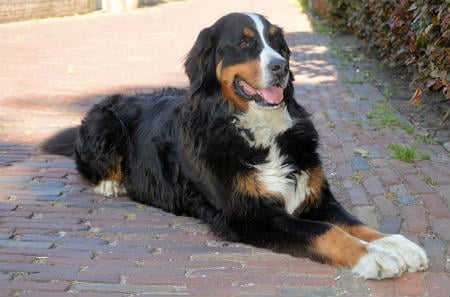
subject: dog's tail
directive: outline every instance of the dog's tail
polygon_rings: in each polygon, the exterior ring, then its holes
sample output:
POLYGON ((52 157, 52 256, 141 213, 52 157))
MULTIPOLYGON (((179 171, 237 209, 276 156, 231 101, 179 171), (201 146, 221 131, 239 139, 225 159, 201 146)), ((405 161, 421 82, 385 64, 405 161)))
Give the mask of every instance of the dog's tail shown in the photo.
POLYGON ((40 147, 42 151, 46 153, 66 156, 70 157, 74 157, 74 147, 78 132, 79 127, 72 127, 59 132, 44 142, 40 147))

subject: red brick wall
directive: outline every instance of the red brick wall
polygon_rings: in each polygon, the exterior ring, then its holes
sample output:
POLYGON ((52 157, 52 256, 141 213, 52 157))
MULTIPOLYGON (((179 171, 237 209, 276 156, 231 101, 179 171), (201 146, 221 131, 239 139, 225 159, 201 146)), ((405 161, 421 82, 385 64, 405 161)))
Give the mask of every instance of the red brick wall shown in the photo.
POLYGON ((7 0, 5 1, 0 1, 0 23, 31 19, 51 17, 72 15, 90 12, 94 10, 94 0, 7 0))

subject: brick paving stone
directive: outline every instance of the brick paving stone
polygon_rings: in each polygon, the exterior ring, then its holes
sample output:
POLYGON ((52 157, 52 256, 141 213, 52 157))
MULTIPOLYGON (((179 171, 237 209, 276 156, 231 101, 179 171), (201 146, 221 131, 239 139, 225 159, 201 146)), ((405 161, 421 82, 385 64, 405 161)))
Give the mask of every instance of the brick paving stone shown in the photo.
POLYGON ((110 275, 100 274, 85 274, 77 272, 70 272, 60 271, 63 269, 59 268, 57 269, 59 270, 53 269, 55 271, 49 272, 43 272, 33 273, 22 278, 29 281, 43 282, 64 281, 79 282, 93 282, 107 284, 114 284, 119 282, 119 277, 110 275))
MULTIPOLYGON (((359 146, 354 142, 353 137, 348 137, 346 142, 342 142, 342 147, 346 155, 350 156, 355 154, 355 150, 361 147, 359 146)), ((338 136, 341 138, 342 138, 342 136, 338 136)))
POLYGON ((445 267, 439 264, 441 264, 446 262, 446 244, 444 241, 436 239, 429 239, 427 238, 423 240, 423 244, 426 252, 430 260, 430 270, 434 272, 443 272, 445 271, 445 267))
POLYGON ((233 277, 235 283, 236 282, 241 284, 250 283, 262 283, 262 284, 278 286, 280 284, 293 286, 296 285, 301 284, 305 286, 334 286, 336 282, 331 278, 320 276, 274 276, 272 275, 260 276, 237 275, 233 277))
POLYGON ((425 289, 423 280, 421 274, 405 272, 402 276, 395 280, 396 286, 397 291, 399 295, 404 296, 402 295, 409 296, 421 296, 425 293, 425 289))
POLYGON ((391 199, 390 199, 384 195, 376 196, 372 197, 372 199, 382 214, 388 216, 393 217, 398 216, 399 212, 398 208, 396 206, 391 199))
MULTIPOLYGON (((143 274, 138 274, 126 275, 127 279, 127 283, 131 284, 140 285, 147 285, 151 279, 151 285, 172 286, 182 286, 190 288, 220 287, 228 287, 233 286, 233 278, 241 273, 239 270, 231 271, 223 270, 221 274, 217 273, 216 275, 186 276, 169 275, 159 274, 151 274, 147 275, 143 274)), ((269 286, 276 287, 272 284, 266 284, 269 286)))
POLYGON ((33 255, 43 257, 54 257, 52 256, 62 257, 62 256, 70 258, 90 258, 95 254, 91 251, 78 251, 72 250, 69 254, 67 250, 59 249, 48 249, 32 248, 34 249, 28 248, 24 249, 16 248, 11 248, 5 247, 1 250, 2 254, 17 255, 15 254, 22 255, 33 255))
POLYGON ((413 175, 408 174, 403 176, 404 179, 409 186, 411 190, 412 190, 419 194, 427 194, 432 193, 434 192, 426 182, 419 176, 417 174, 413 175))
POLYGON ((341 163, 348 162, 347 156, 340 150, 334 150, 330 151, 330 158, 336 163, 341 163))
POLYGON ((395 169, 395 170, 403 175, 405 175, 412 174, 410 175, 418 174, 419 170, 411 163, 406 163, 402 161, 395 159, 390 159, 390 162, 391 168, 395 169))
POLYGON ((357 134, 356 137, 357 140, 359 145, 373 145, 373 143, 374 143, 372 138, 365 134, 357 134))
POLYGON ((381 296, 379 297, 386 296, 384 297, 391 296, 398 296, 395 289, 395 282, 392 280, 386 280, 376 281, 370 280, 372 281, 368 281, 368 285, 369 291, 371 296, 381 296))
POLYGON ((338 149, 342 147, 342 145, 339 139, 336 137, 332 135, 328 135, 330 136, 322 136, 321 142, 322 140, 328 148, 329 147, 333 149, 338 149))
POLYGON ((372 159, 378 159, 383 158, 383 156, 381 150, 376 146, 371 145, 369 146, 364 146, 363 149, 367 150, 369 154, 369 158, 372 159))
POLYGON ((363 182, 363 184, 366 189, 371 196, 384 194, 384 189, 379 179, 375 176, 373 176, 366 178, 363 182))
POLYGON ((369 203, 369 199, 368 201, 367 195, 363 187, 352 187, 354 188, 349 188, 348 191, 352 205, 368 205, 369 203))
POLYGON ((337 294, 335 289, 331 287, 283 287, 280 289, 282 297, 283 296, 287 296, 306 297, 314 296, 319 297, 323 297, 336 296, 336 293, 337 294))
POLYGON ((427 221, 427 219, 425 209, 422 205, 409 205, 405 207, 405 212, 406 222, 408 229, 409 232, 422 233, 426 233, 427 229, 429 225, 427 221))
POLYGON ((104 293, 116 293, 137 294, 135 293, 144 294, 155 294, 176 293, 182 291, 183 288, 175 286, 151 285, 142 285, 120 284, 114 284, 92 283, 75 283, 71 288, 72 290, 81 291, 95 292, 104 293))
POLYGON ((409 205, 414 203, 414 197, 410 194, 409 189, 406 185, 402 184, 398 185, 394 185, 389 187, 390 192, 395 194, 398 203, 401 204, 405 205, 409 205))
POLYGON ((214 296, 235 297, 241 295, 248 296, 281 296, 279 288, 271 286, 264 285, 258 285, 249 283, 251 284, 235 284, 231 286, 222 286, 218 285, 214 286, 189 286, 181 292, 184 294, 188 294, 188 296, 197 296, 201 297, 206 296, 214 296))
POLYGON ((394 234, 399 233, 401 225, 401 219, 397 217, 383 217, 380 224, 379 231, 383 233, 390 234, 394 234))
POLYGON ((450 219, 436 219, 432 218, 431 221, 432 228, 434 232, 438 235, 440 239, 442 239, 446 241, 450 241, 450 232, 448 232, 450 224, 450 219))
POLYGON ((348 178, 353 175, 354 175, 355 172, 354 172, 350 163, 346 162, 344 163, 340 163, 336 164, 336 171, 342 179, 343 178, 348 178))
POLYGON ((369 164, 365 158, 361 157, 353 156, 351 159, 353 166, 354 169, 358 171, 367 170, 371 170, 372 168, 369 164))
POLYGON ((450 205, 450 185, 440 185, 435 187, 437 190, 438 194, 446 199, 448 205, 450 205))
POLYGON ((310 260, 306 259, 286 259, 288 260, 274 259, 270 260, 266 259, 259 259, 255 260, 250 260, 245 262, 245 267, 249 268, 262 269, 275 269, 281 267, 285 268, 289 266, 289 271, 288 273, 296 275, 298 274, 311 275, 326 275, 334 277, 336 273, 335 269, 327 265, 316 263, 310 260))
POLYGON ((448 274, 449 273, 440 273, 436 274, 429 274, 425 276, 425 281, 428 288, 429 296, 438 297, 446 297, 450 296, 450 278, 448 274))
POLYGON ((367 283, 366 282, 362 282, 347 271, 344 271, 343 273, 338 276, 341 277, 337 280, 341 285, 341 290, 346 293, 349 294, 358 293, 362 293, 367 295, 368 291, 367 283))
POLYGON ((52 247, 52 243, 46 242, 38 242, 34 241, 30 242, 26 242, 13 240, 0 240, 0 246, 4 247, 15 248, 42 248, 44 249, 52 247))
POLYGON ((263 4, 255 0, 229 1, 189 0, 172 2, 128 13, 112 14, 97 13, 83 16, 0 25, 0 68, 2 72, 0 79, 0 275, 0 296, 43 297, 66 296, 93 297, 135 295, 150 293, 154 296, 320 296, 373 297, 400 296, 449 297, 448 258, 450 203, 450 172, 448 152, 437 144, 421 144, 419 150, 430 153, 430 160, 405 163, 393 158, 386 147, 390 143, 409 143, 415 139, 396 128, 375 129, 366 119, 376 101, 388 102, 377 88, 368 83, 348 84, 343 77, 359 79, 361 74, 339 66, 344 62, 333 57, 330 37, 313 32, 308 17, 289 1, 267 0, 263 4), (313 120, 322 138, 320 150, 331 186, 339 201, 369 225, 388 233, 402 232, 408 238, 424 245, 431 262, 429 272, 406 274, 397 280, 367 281, 353 278, 348 271, 239 244, 222 242, 209 233, 207 227, 190 218, 178 217, 130 201, 126 198, 108 199, 96 195, 79 175, 72 160, 64 157, 43 154, 36 148, 40 142, 62 128, 78 125, 83 114, 105 95, 117 92, 127 93, 146 92, 169 85, 185 87, 188 83, 182 68, 183 57, 192 45, 199 31, 228 11, 258 11, 283 27, 292 51, 292 66, 296 97, 313 115, 313 120), (366 158, 355 154, 356 147, 369 151, 366 158), (355 184, 355 177, 360 177, 362 182, 355 184))
POLYGON ((373 228, 378 229, 379 227, 378 218, 374 207, 372 206, 355 206, 353 212, 356 216, 360 218, 360 220, 369 226, 373 228))
POLYGON ((421 196, 423 202, 424 202, 425 206, 432 217, 437 218, 445 218, 450 219, 450 212, 448 207, 442 197, 436 194, 426 194, 421 196))
MULTIPOLYGON (((75 294, 72 292, 67 292, 63 293, 59 292, 48 292, 26 291, 22 293, 21 293, 20 297, 57 297, 72 296, 75 294)), ((77 292, 76 295, 78 297, 123 297, 123 294, 119 293, 101 293, 95 292, 96 293, 89 292, 91 293, 83 293, 77 292)), ((152 297, 170 297, 171 295, 163 294, 165 295, 153 295, 152 293, 152 297)))
POLYGON ((421 171, 426 177, 431 179, 432 180, 434 184, 441 185, 448 185, 450 182, 448 176, 449 178, 449 173, 444 171, 445 170, 443 167, 439 166, 426 166, 428 167, 423 167, 422 166, 421 171))
POLYGON ((51 282, 38 282, 22 280, 18 280, 14 281, 4 280, 5 281, 0 280, 0 287, 2 290, 19 291, 37 290, 40 291, 58 292, 60 293, 65 291, 69 287, 70 283, 65 281, 51 282))

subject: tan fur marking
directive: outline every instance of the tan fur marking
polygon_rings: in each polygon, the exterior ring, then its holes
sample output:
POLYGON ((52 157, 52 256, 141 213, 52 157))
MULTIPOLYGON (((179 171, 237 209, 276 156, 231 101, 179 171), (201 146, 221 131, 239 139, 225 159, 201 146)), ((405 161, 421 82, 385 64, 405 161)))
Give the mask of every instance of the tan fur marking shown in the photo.
POLYGON ((246 175, 244 175, 237 177, 236 182, 236 186, 237 190, 241 193, 245 193, 253 197, 268 196, 269 192, 260 185, 257 180, 257 176, 255 172, 253 172, 246 175))
POLYGON ((219 60, 219 61, 216 67, 216 74, 217 80, 219 80, 220 82, 221 78, 222 68, 223 60, 219 60))
POLYGON ((318 167, 312 169, 308 172, 309 174, 309 178, 307 183, 307 187, 311 190, 311 194, 309 194, 306 198, 304 202, 307 205, 314 203, 320 196, 321 190, 324 180, 324 174, 322 169, 319 165, 318 167))
POLYGON ((255 34, 253 30, 249 28, 244 28, 243 31, 243 33, 246 37, 253 38, 255 34))
POLYGON ((235 92, 233 86, 227 85, 226 86, 223 82, 222 85, 222 92, 225 99, 229 101, 236 106, 239 110, 243 111, 247 111, 249 107, 248 102, 245 101, 245 99, 239 97, 235 92))
POLYGON ((334 226, 329 231, 315 239, 312 244, 313 247, 318 254, 323 256, 329 260, 330 264, 337 266, 350 267, 354 267, 367 252, 367 245, 357 238, 344 231, 344 230, 338 227, 334 226))
POLYGON ((340 227, 350 234, 358 238, 367 242, 369 242, 383 238, 387 236, 387 235, 369 227, 362 225, 358 226, 354 226, 342 225, 340 227))
POLYGON ((281 198, 280 195, 271 192, 264 188, 257 180, 257 176, 256 172, 252 172, 245 175, 242 175, 236 178, 236 190, 241 193, 246 194, 252 197, 256 198, 260 198, 275 197, 278 199, 282 200, 282 196, 281 198))
POLYGON ((224 98, 230 101, 235 104, 238 109, 244 111, 248 110, 248 102, 245 98, 241 98, 238 94, 235 93, 234 86, 234 78, 239 77, 255 88, 261 88, 261 75, 259 61, 254 60, 246 63, 237 64, 225 67, 221 67, 221 72, 217 75, 220 79, 222 87, 224 98))
POLYGON ((269 34, 271 35, 275 35, 277 33, 278 29, 276 26, 272 25, 271 25, 269 29, 269 34))
POLYGON ((108 175, 107 180, 112 180, 116 181, 120 183, 122 181, 123 175, 122 177, 121 166, 121 159, 117 160, 115 165, 110 171, 108 175))
MULTIPOLYGON (((269 29, 269 33, 270 35, 275 37, 275 35, 279 34, 283 35, 283 30, 280 28, 274 25, 271 25, 269 29)), ((281 55, 287 60, 289 60, 289 56, 290 56, 289 52, 284 49, 281 49, 281 55)), ((279 47, 280 45, 280 41, 275 38, 274 43, 275 43, 275 47, 279 47)))

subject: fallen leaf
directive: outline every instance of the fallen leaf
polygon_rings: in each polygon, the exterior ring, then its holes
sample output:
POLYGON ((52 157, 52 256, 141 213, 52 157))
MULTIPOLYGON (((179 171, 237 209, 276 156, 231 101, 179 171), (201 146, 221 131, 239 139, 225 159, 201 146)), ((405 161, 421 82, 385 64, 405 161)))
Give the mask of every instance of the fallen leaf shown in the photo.
POLYGON ((409 105, 413 105, 417 107, 419 106, 422 100, 421 93, 422 95, 422 91, 423 93, 422 87, 418 86, 415 92, 408 103, 409 105))
POLYGON ((358 154, 363 157, 366 158, 369 156, 369 152, 367 150, 361 149, 356 149, 355 148, 354 153, 358 154))

